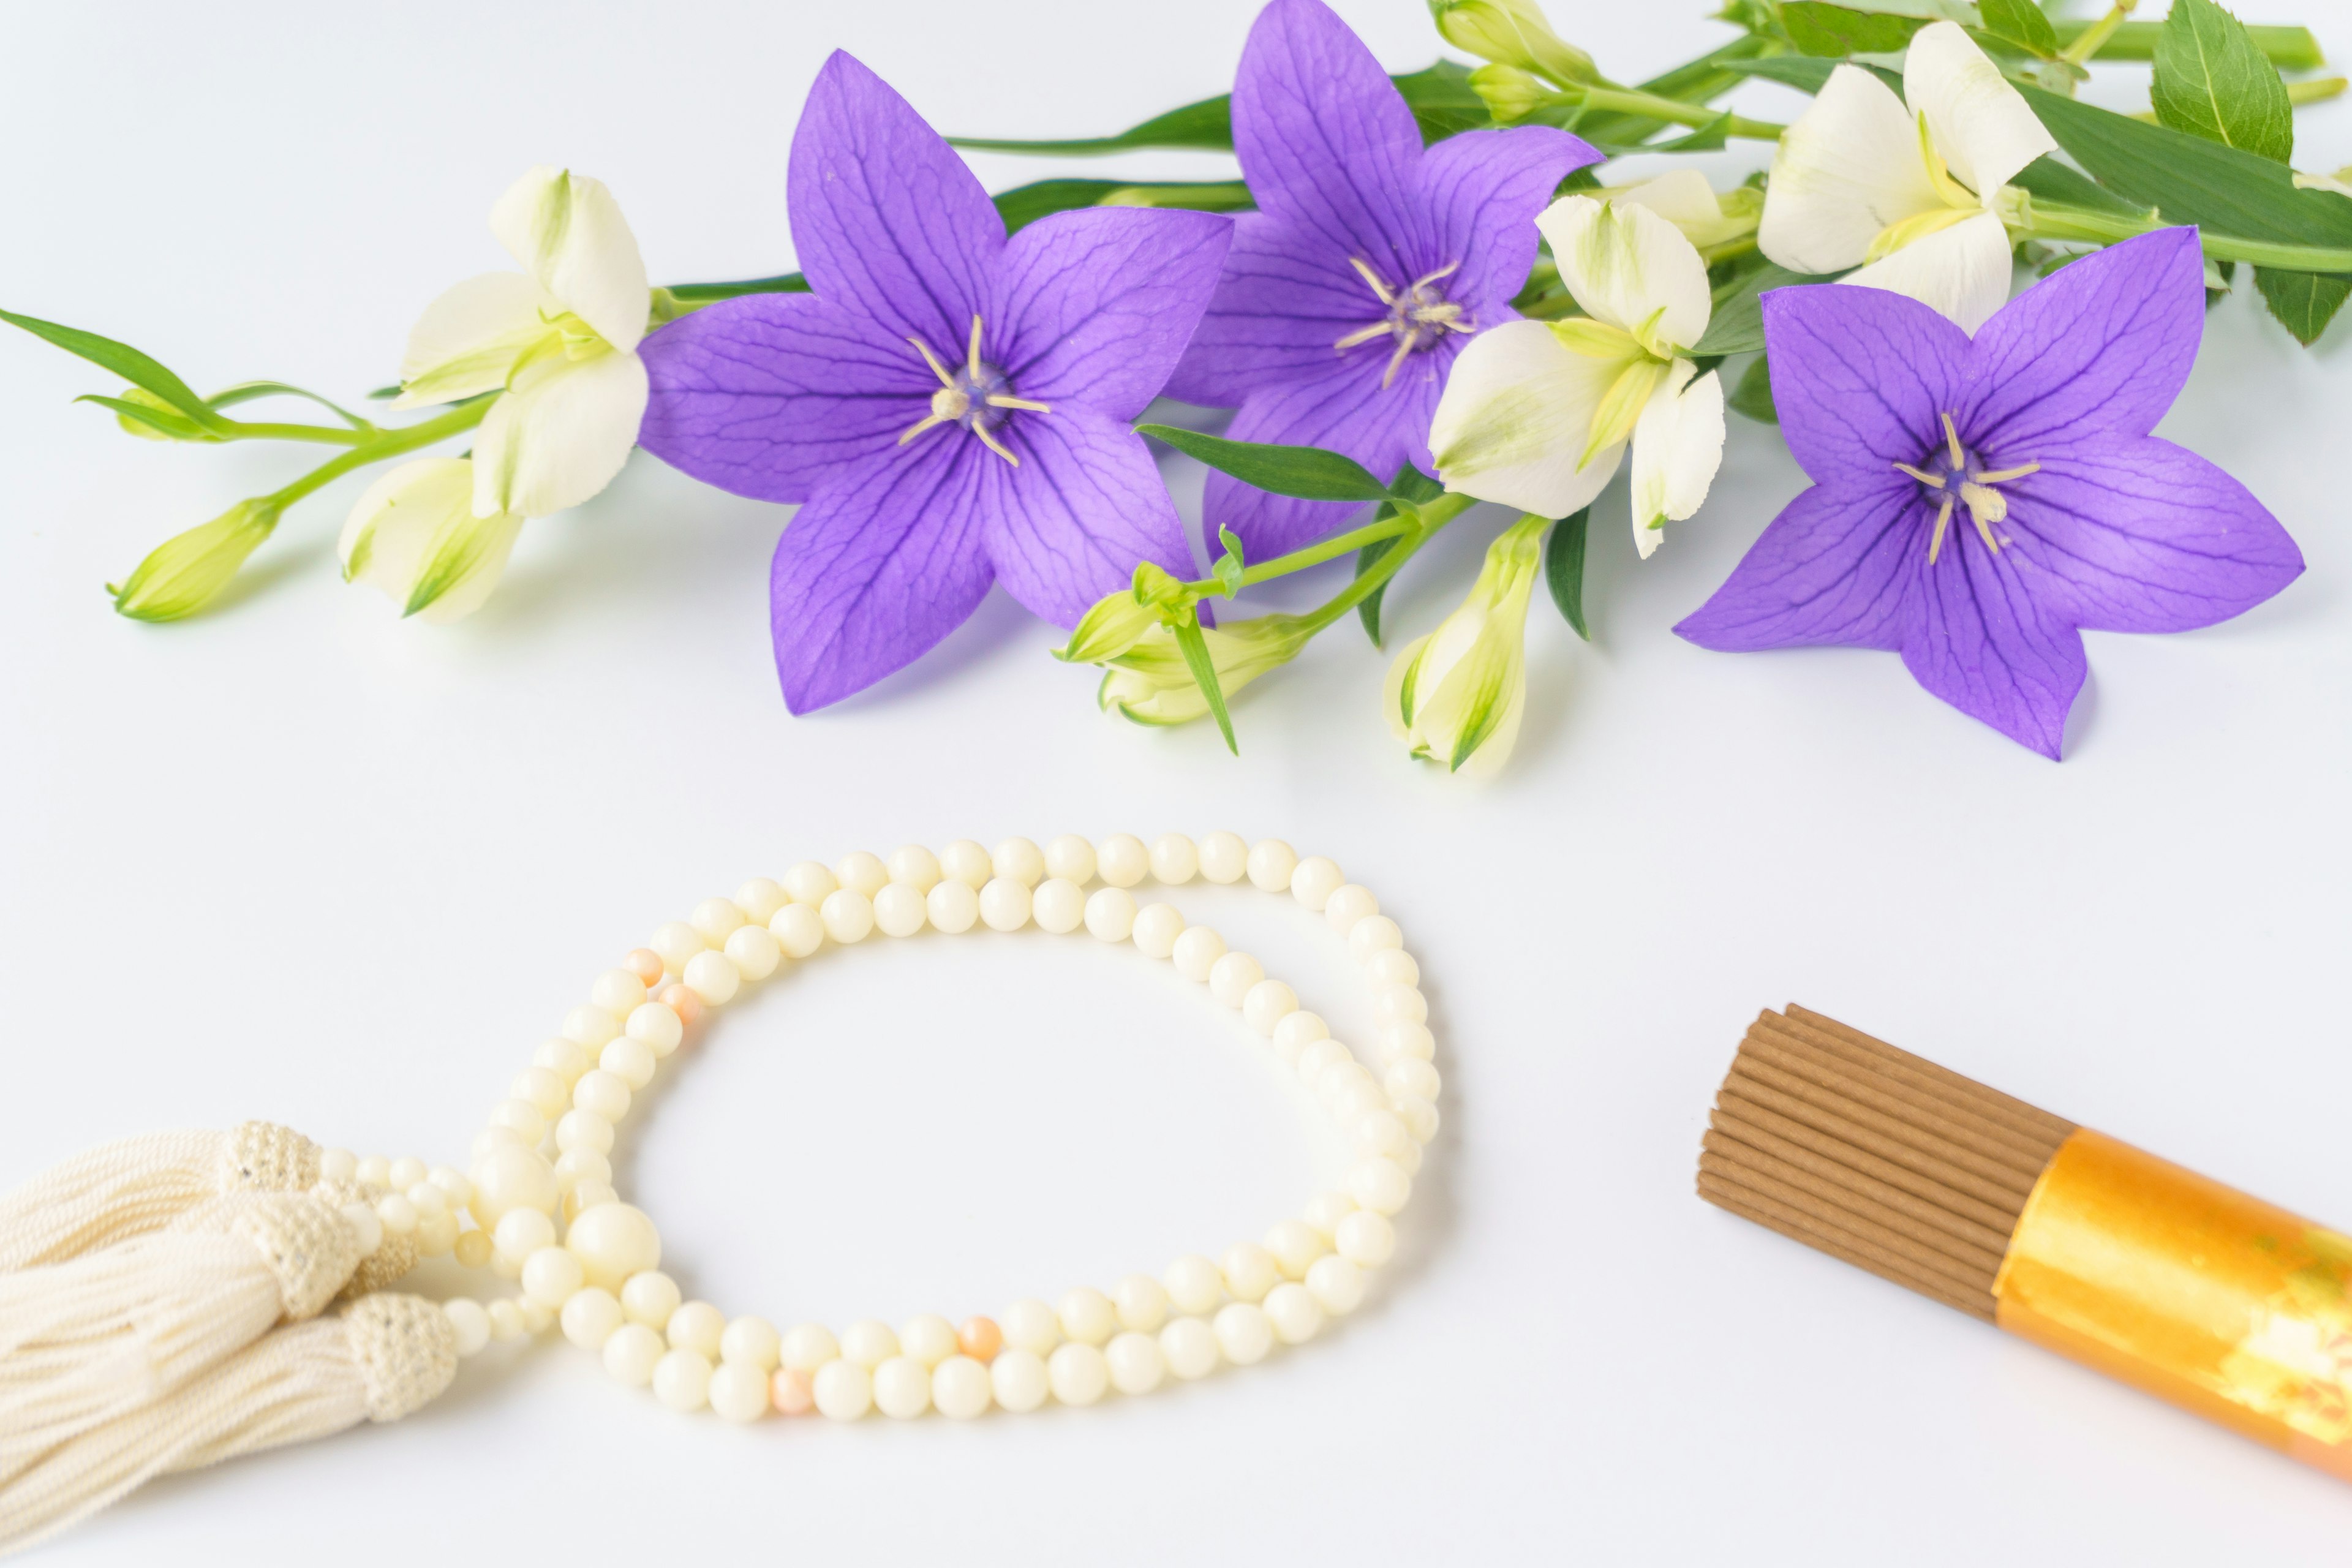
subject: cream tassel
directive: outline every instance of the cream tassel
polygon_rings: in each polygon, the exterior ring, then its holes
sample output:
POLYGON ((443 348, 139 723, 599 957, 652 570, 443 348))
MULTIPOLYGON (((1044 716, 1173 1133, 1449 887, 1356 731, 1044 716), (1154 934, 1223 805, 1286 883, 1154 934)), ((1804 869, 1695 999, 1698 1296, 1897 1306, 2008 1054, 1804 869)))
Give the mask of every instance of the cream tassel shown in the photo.
POLYGON ((249 1121, 226 1133, 209 1131, 167 1133, 119 1141, 72 1158, 0 1197, 0 1273, 57 1263, 163 1227, 200 1203, 242 1191, 300 1192, 319 1181, 320 1149, 298 1132, 266 1122, 249 1121))
POLYGON ((383 1293, 362 1298, 339 1317, 278 1328, 164 1398, 74 1437, 0 1489, 0 1552, 20 1549, 69 1526, 160 1474, 202 1468, 233 1457, 333 1434, 365 1421, 390 1422, 413 1413, 447 1388, 457 1361, 454 1329, 440 1305, 414 1296, 383 1293))
POLYGON ((167 1230, 63 1262, 0 1276, 0 1484, 77 1434, 147 1405, 263 1335, 280 1317, 297 1321, 316 1316, 347 1283, 362 1257, 352 1226, 325 1200, 310 1195, 247 1194, 205 1205, 190 1216, 203 1223, 196 1234, 167 1230))

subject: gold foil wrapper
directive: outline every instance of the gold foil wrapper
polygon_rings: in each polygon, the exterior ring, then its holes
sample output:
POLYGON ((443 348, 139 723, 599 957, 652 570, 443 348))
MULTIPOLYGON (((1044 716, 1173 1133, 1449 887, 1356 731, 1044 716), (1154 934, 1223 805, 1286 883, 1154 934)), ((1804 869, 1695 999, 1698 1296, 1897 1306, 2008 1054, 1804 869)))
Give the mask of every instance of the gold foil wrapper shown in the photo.
POLYGON ((2347 1480, 2352 1480, 2352 1239, 2086 1128, 2067 1138, 2037 1182, 2014 1230, 1994 1286, 1999 1326, 2347 1480))

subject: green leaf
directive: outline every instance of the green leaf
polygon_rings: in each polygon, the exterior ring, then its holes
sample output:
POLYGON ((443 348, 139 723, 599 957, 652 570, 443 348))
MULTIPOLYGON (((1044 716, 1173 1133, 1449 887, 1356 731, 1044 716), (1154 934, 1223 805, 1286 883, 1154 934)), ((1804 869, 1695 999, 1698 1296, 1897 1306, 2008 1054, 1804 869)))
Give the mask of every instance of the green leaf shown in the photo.
POLYGON ((1194 680, 1202 691, 1231 753, 1239 754, 1235 734, 1213 658, 1208 650, 1196 615, 1189 615, 1173 628, 1173 634, 1194 680))
MULTIPOLYGON (((950 137, 950 145, 970 150, 1035 154, 1087 156, 1149 149, 1232 151, 1231 96, 1222 95, 1173 109, 1111 136, 1058 140, 950 137)), ((1425 69, 1391 78, 1413 110, 1426 142, 1491 123, 1484 102, 1468 86, 1469 68, 1453 61, 1441 61, 1425 69)))
POLYGON ((1580 639, 1591 641, 1583 607, 1583 584, 1590 506, 1557 522, 1547 540, 1544 556, 1545 581, 1554 604, 1580 639))
MULTIPOLYGON (((2316 39, 2306 27, 2292 26, 2253 26, 2246 29, 2252 42, 2263 56, 2283 70, 2313 70, 2326 62, 2316 39)), ((2095 58, 2100 61, 2152 60, 2161 41, 2165 22, 2126 22, 2116 30, 2095 58)), ((2089 18, 2056 22, 2054 29, 2062 45, 2072 45, 2093 23, 2089 18)))
POLYGON ((2254 45, 2242 24, 2212 0, 2174 0, 2155 52, 2151 100, 2160 124, 2284 163, 2291 160, 2294 134, 2293 108, 2278 71, 2254 45))
POLYGON ((2151 209, 2127 201, 2068 165, 2044 155, 2030 163, 2011 181, 2036 199, 2124 216, 2146 217, 2151 209))
POLYGON ((270 396, 289 395, 305 399, 331 412, 355 429, 368 429, 369 422, 324 396, 289 384, 266 379, 238 384, 211 395, 205 401, 216 410, 270 396))
POLYGON ((2046 60, 2056 57, 2059 47, 2055 31, 2048 16, 2031 0, 1978 0, 1982 30, 1996 38, 2011 44, 2037 58, 2046 60))
MULTIPOLYGON (((163 438, 186 441, 218 441, 218 437, 169 409, 130 398, 120 398, 100 395, 84 395, 74 400, 97 405, 115 412, 120 418, 133 422, 163 438)), ((142 431, 131 431, 135 436, 142 431)))
POLYGON ((1056 212, 1101 205, 1177 207, 1216 212, 1241 210, 1252 205, 1246 187, 1237 182, 1141 182, 1068 178, 1038 181, 1003 192, 992 199, 1012 233, 1042 217, 1056 212))
POLYGON ((1258 489, 1297 499, 1369 501, 1388 498, 1390 489, 1353 460, 1340 454, 1311 447, 1238 442, 1172 426, 1148 423, 1136 426, 1137 432, 1161 441, 1258 489))
POLYGON ((1493 122, 1485 100, 1469 86, 1470 67, 1443 58, 1422 71, 1396 76, 1391 79, 1414 114, 1425 142, 1433 142, 1468 130, 1488 128, 1493 122))
MULTIPOLYGON (((1358 603, 1357 615, 1374 647, 1383 647, 1381 621, 1381 605, 1389 584, 1384 582, 1358 603)), ((1364 547, 1359 553, 1356 564, 1356 575, 1360 577, 1370 570, 1398 544, 1399 539, 1392 537, 1377 541, 1364 547)))
POLYGON ((1920 16, 1899 16, 1807 0, 1791 0, 1780 7, 1783 26, 1790 41, 1804 54, 1834 58, 1858 53, 1892 54, 1905 48, 1915 33, 1935 17, 1920 16))
POLYGON ((1705 124, 1692 129, 1685 135, 1664 142, 1643 143, 1641 150, 1647 152, 1690 152, 1720 150, 1727 145, 1727 129, 1734 118, 1728 110, 1705 124))
POLYGON ((2352 277, 2335 274, 2317 274, 2262 268, 2255 269, 2254 282, 2270 311, 2305 347, 2315 342, 2352 292, 2352 277))
POLYGON ((1743 276, 1737 289, 1716 306, 1706 331, 1689 352, 1695 356, 1719 356, 1761 350, 1766 347, 1759 296, 1771 289, 1821 281, 1815 275, 1799 274, 1769 263, 1743 276))
POLYGON ((1747 417, 1760 423, 1775 425, 1779 423, 1773 398, 1767 358, 1759 355, 1747 369, 1727 402, 1730 408, 1747 417))
POLYGON ((149 356, 127 344, 90 332, 0 310, 0 321, 5 321, 105 369, 157 397, 205 429, 218 430, 225 422, 176 374, 149 356))

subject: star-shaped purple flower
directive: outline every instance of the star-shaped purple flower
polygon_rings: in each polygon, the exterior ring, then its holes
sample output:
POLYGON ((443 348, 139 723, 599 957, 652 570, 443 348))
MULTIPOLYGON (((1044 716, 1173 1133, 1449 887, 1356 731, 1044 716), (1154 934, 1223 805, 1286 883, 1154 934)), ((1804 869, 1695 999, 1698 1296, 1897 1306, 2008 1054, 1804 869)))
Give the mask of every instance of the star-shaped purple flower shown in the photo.
POLYGON ((2202 334, 2204 274, 2195 229, 2171 228, 2138 237, 2074 263, 2002 308, 1973 340, 1930 308, 1888 291, 1833 286, 1790 287, 1766 294, 1762 306, 1776 400, 1788 447, 1814 483, 1775 519, 1723 586, 1675 631, 1698 645, 1721 651, 1837 644, 1899 652, 1917 681, 1937 696, 2053 760, 2087 668, 2079 629, 2168 633, 2221 622, 2275 595, 2304 570, 2300 551, 2273 517, 2238 482, 2202 458, 2148 434, 2183 387, 2202 334))
POLYGON ((974 175, 900 96, 848 54, 834 53, 814 84, 791 148, 787 194, 796 251, 813 293, 750 296, 715 304, 655 332, 641 350, 653 387, 640 444, 689 474, 740 495, 803 504, 779 542, 772 574, 772 626, 786 705, 803 713, 856 692, 928 650, 975 609, 994 580, 1031 611, 1066 627, 1147 559, 1182 577, 1192 574, 1182 527, 1147 449, 1129 426, 1172 371, 1212 292, 1231 237, 1230 218, 1191 211, 1103 208, 1053 214, 1012 236, 974 175))
MULTIPOLYGON (((1166 392, 1187 402, 1237 409, 1228 434, 1235 439, 1318 446, 1344 453, 1386 479, 1408 462, 1432 468, 1427 435, 1449 365, 1470 333, 1517 318, 1508 302, 1525 283, 1539 240, 1533 220, 1569 174, 1601 158, 1580 139, 1544 126, 1460 133, 1424 150, 1412 113, 1370 52, 1321 0, 1272 0, 1248 37, 1231 101, 1234 146, 1259 212, 1241 216, 1215 297, 1166 392)), ((1231 526, 1254 558, 1291 551, 1339 525, 1352 505, 1274 497, 1213 472, 1203 503, 1207 531, 1231 526)))

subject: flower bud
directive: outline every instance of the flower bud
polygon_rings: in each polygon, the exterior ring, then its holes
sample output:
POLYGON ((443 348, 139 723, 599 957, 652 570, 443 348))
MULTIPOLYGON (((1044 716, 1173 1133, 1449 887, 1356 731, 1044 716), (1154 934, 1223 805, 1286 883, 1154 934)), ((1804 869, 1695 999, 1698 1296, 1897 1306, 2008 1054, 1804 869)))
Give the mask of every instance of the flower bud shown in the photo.
MULTIPOLYGON (((189 425, 185 416, 161 398, 141 387, 128 385, 119 395, 120 401, 152 409, 182 426, 189 425)), ((187 438, 119 410, 115 416, 119 427, 125 433, 141 438, 158 441, 171 441, 187 438)), ((196 438, 209 438, 197 432, 196 438)))
MULTIPOLYGON (((1196 683, 1172 630, 1163 624, 1152 626, 1123 653, 1112 658, 1097 694, 1098 707, 1107 711, 1115 709, 1132 721, 1153 725, 1172 725, 1200 719, 1210 712, 1206 697, 1196 683)), ((1303 616, 1273 615, 1201 629, 1222 693, 1228 699, 1241 688, 1295 657, 1314 634, 1303 616)))
POLYGON ((1550 520, 1529 514, 1507 530, 1490 545, 1482 571, 1465 601, 1433 633, 1406 647, 1392 666, 1386 683, 1384 703, 1392 732, 1410 746, 1413 755, 1444 762, 1451 772, 1490 774, 1507 759, 1517 739, 1525 705, 1525 623, 1531 593, 1540 568, 1541 542, 1550 520))
POLYGON ((1567 96, 1553 90, 1536 76, 1515 66, 1488 64, 1472 70, 1468 81, 1485 104, 1491 118, 1499 124, 1517 124, 1546 109, 1572 102, 1567 96))
POLYGON ((1103 663, 1125 653, 1151 629, 1190 606, 1194 595, 1181 581, 1149 561, 1138 563, 1130 588, 1115 591, 1092 605, 1073 630, 1069 642, 1054 655, 1066 663, 1103 663))
POLYGON ((402 605, 403 616, 420 615, 432 621, 451 621, 467 615, 488 599, 502 573, 524 519, 504 511, 479 518, 473 513, 474 464, 464 458, 425 458, 401 465, 382 477, 356 503, 340 537, 339 547, 346 581, 371 583, 402 605))
POLYGON ((194 613, 221 591, 250 554, 276 528, 281 504, 269 496, 246 500, 218 518, 171 538, 149 554, 121 586, 109 584, 118 613, 132 618, 150 621, 173 621, 194 613))
POLYGON ((1428 0, 1433 16, 1442 36, 1454 47, 1495 63, 1531 71, 1562 87, 1596 82, 1599 79, 1591 58, 1557 37, 1535 0, 1428 0))

